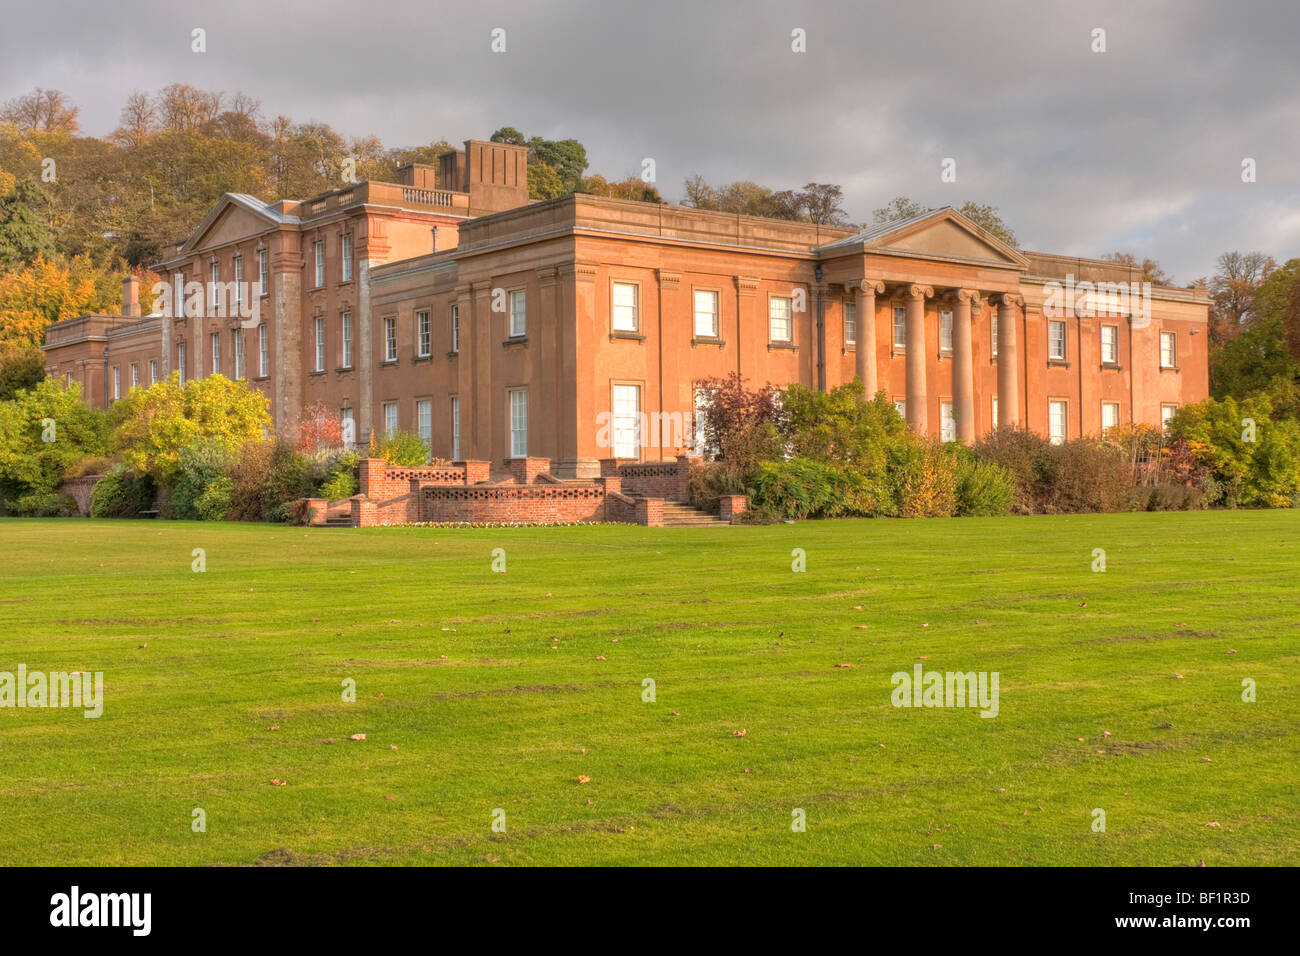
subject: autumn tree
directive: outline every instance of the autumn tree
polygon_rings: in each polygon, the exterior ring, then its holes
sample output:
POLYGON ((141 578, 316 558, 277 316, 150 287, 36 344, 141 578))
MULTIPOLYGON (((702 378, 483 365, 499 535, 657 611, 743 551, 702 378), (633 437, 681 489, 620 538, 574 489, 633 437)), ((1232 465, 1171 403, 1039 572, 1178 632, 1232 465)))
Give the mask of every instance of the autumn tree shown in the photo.
POLYGON ((1217 260, 1218 271, 1206 282, 1212 301, 1210 312, 1210 346, 1218 346, 1235 336, 1248 327, 1255 314, 1254 297, 1261 284, 1278 268, 1271 256, 1259 251, 1244 253, 1234 251, 1222 253, 1217 260))
POLYGON ((1133 254, 1122 252, 1115 252, 1102 256, 1103 260, 1128 267, 1133 274, 1135 281, 1148 282, 1153 285, 1168 286, 1173 285, 1174 279, 1164 271, 1155 260, 1145 256, 1141 261, 1133 254))

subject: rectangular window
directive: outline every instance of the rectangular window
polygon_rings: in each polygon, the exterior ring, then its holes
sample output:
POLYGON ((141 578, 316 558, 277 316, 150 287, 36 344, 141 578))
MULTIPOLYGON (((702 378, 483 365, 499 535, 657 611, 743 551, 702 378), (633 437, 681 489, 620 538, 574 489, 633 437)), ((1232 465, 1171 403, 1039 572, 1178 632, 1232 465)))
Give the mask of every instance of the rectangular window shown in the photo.
POLYGON ((210 336, 211 368, 211 373, 215 375, 221 373, 221 344, 220 333, 214 331, 210 336))
POLYGON ((323 316, 318 316, 314 318, 315 336, 315 372, 321 372, 325 371, 326 353, 325 328, 325 321, 323 316))
POLYGON ((1173 417, 1177 410, 1178 406, 1173 404, 1161 404, 1161 426, 1162 432, 1164 432, 1170 419, 1173 417))
POLYGON ((258 268, 259 296, 267 296, 269 291, 268 278, 268 251, 261 248, 258 252, 258 268))
POLYGON ((234 372, 236 380, 244 378, 245 374, 244 367, 244 353, 242 329, 235 329, 231 331, 232 341, 232 347, 234 362, 234 372))
POLYGON ((769 300, 769 328, 770 342, 788 343, 792 341, 792 301, 790 297, 771 296, 769 300))
POLYGON ((526 294, 524 290, 510 291, 509 298, 509 333, 510 337, 522 337, 526 335, 526 294))
POLYGON ((324 285, 324 245, 323 241, 318 241, 314 243, 315 286, 320 287, 324 285))
POLYGON ((1116 426, 1119 424, 1119 415, 1120 405, 1116 402, 1103 402, 1101 405, 1101 422, 1103 431, 1116 426))
POLYGON ((268 375, 269 359, 269 353, 268 332, 267 327, 264 323, 259 325, 258 334, 259 364, 259 376, 264 377, 268 375))
POLYGON ((184 386, 186 382, 187 369, 186 366, 186 346, 184 342, 178 343, 177 350, 177 360, 178 380, 179 386, 184 386))
POLYGON ((635 283, 616 282, 612 284, 611 295, 612 327, 614 331, 627 332, 637 332, 639 328, 638 301, 638 287, 635 283))
POLYGON ((416 401, 416 412, 417 430, 426 448, 431 454, 432 450, 432 401, 428 399, 424 399, 416 401))
POLYGON ((418 311, 416 315, 417 349, 419 357, 427 357, 431 355, 432 344, 431 315, 429 311, 418 311))
POLYGON ((243 274, 243 262, 242 255, 236 255, 234 258, 234 266, 235 294, 236 302, 241 305, 244 303, 243 274))
POLYGON ((149 363, 150 367, 150 384, 153 385, 158 381, 158 360, 152 358, 149 363))
POLYGON ((1050 360, 1066 360, 1066 323, 1062 320, 1048 320, 1048 354, 1050 360))
POLYGON ((615 458, 640 459, 640 387, 633 385, 614 385, 612 390, 613 448, 615 458))
POLYGON ((340 419, 341 425, 341 435, 344 445, 349 448, 353 447, 355 443, 355 425, 354 410, 349 406, 341 409, 340 419))
POLYGON ((511 389, 509 393, 510 453, 511 458, 521 458, 527 456, 527 427, 528 421, 527 398, 527 391, 523 389, 511 389))
POLYGON ((341 315, 341 368, 350 369, 353 365, 353 336, 352 317, 350 311, 343 311, 341 315))
POLYGON ((1102 325, 1100 330, 1101 338, 1101 361, 1106 364, 1118 364, 1118 326, 1112 325, 1102 325))
POLYGON ((694 333, 695 337, 712 338, 719 338, 719 295, 718 291, 702 290, 695 290, 694 295, 694 333))
POLYGON ((398 406, 396 402, 386 402, 383 404, 384 426, 386 437, 392 437, 398 430, 398 406))
POLYGON ((995 429, 998 427, 998 398, 994 397, 992 398, 991 415, 991 420, 992 428, 995 429))
POLYGON ((944 352, 952 352, 953 348, 953 315, 952 311, 940 311, 940 349, 944 352))
POLYGON ((894 306, 892 318, 893 346, 895 350, 900 350, 906 348, 906 311, 904 306, 894 306))
POLYGON ((904 418, 906 418, 906 401, 903 399, 896 399, 893 404, 898 414, 904 418))
POLYGON ((1160 332, 1160 360, 1162 368, 1177 368, 1176 337, 1174 332, 1160 332))
POLYGON ((998 353, 998 318, 996 309, 991 309, 990 325, 991 339, 991 356, 996 357, 998 353))
POLYGON ((112 393, 114 401, 120 399, 121 395, 120 367, 114 366, 112 370, 112 378, 113 382, 112 393))
POLYGON ((212 309, 215 311, 219 309, 221 304, 221 296, 219 272, 219 262, 213 261, 210 265, 210 301, 212 309))
POLYGON ((454 355, 459 352, 459 338, 460 334, 458 305, 451 305, 451 351, 454 355))
POLYGON ((139 385, 139 372, 138 363, 130 363, 130 388, 135 390, 139 385))
POLYGON ((1066 440, 1068 420, 1067 402, 1059 400, 1051 400, 1049 404, 1049 436, 1052 444, 1061 444, 1066 440))
POLYGON ((697 386, 694 389, 694 416, 692 426, 692 448, 696 454, 710 460, 715 459, 719 453, 716 441, 710 441, 708 415, 716 390, 705 387, 697 386))
POLYGON ((341 260, 341 278, 343 282, 351 281, 353 268, 352 253, 352 236, 344 234, 341 238, 341 246, 340 250, 341 260))
POLYGON ((458 461, 461 459, 460 452, 460 404, 458 396, 451 396, 451 432, 452 436, 451 449, 451 460, 458 461))
POLYGON ((844 302, 844 342, 846 347, 850 345, 856 345, 857 326, 856 303, 850 302, 844 302))
POLYGON ((384 362, 396 362, 398 358, 397 333, 396 326, 396 317, 390 316, 383 319, 384 334, 384 362))
POLYGON ((940 402, 941 424, 941 440, 945 442, 954 442, 957 438, 956 424, 952 402, 940 402))

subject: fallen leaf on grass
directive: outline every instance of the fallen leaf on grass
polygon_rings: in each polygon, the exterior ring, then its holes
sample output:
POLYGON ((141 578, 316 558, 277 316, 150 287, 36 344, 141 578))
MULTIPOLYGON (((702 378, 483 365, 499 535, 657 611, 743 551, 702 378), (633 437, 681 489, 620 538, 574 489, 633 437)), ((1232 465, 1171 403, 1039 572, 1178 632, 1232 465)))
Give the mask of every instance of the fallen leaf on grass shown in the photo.
POLYGON ((587 775, 579 775, 577 779, 577 783, 584 784, 589 783, 591 778, 587 775))
POLYGON ((349 739, 356 741, 362 741, 366 740, 366 734, 362 733, 352 734, 349 739))
POLYGON ((286 786, 286 781, 277 778, 272 780, 271 783, 272 786, 286 786))
POLYGON ((747 735, 747 729, 741 729, 739 730, 733 731, 733 737, 743 737, 747 735))

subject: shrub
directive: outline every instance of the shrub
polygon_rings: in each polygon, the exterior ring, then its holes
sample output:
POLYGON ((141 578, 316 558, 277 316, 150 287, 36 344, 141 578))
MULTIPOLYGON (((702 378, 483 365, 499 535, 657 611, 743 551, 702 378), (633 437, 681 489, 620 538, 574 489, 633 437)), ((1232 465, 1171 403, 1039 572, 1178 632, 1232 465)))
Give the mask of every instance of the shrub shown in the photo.
POLYGON ((391 435, 381 438, 371 446, 370 453, 371 457, 382 458, 390 465, 403 466, 416 466, 425 464, 429 459, 430 453, 422 438, 416 433, 398 430, 391 435))
MULTIPOLYGON (((210 439, 203 439, 193 443, 181 451, 177 466, 178 476, 165 510, 166 516, 184 520, 201 520, 205 517, 197 503, 215 482, 226 479, 224 474, 231 463, 231 454, 223 443, 210 439)), ((224 510, 217 518, 225 518, 224 510)), ((229 505, 229 492, 227 491, 227 509, 229 505)))
POLYGON ((16 515, 26 517, 65 517, 79 515, 79 510, 76 500, 68 495, 63 495, 56 492, 36 492, 19 498, 14 504, 13 511, 16 515))
POLYGON ((66 389, 56 381, 46 378, 30 388, 20 390, 11 401, 0 401, 0 500, 8 510, 14 510, 19 500, 30 496, 56 493, 67 471, 86 456, 104 452, 106 439, 106 420, 104 415, 87 407, 81 400, 80 386, 76 384, 66 389))
POLYGON ((317 496, 332 501, 349 498, 358 493, 359 489, 359 483, 357 477, 350 472, 341 470, 333 473, 322 483, 317 496))
POLYGON ((819 517, 872 516, 889 513, 892 503, 887 489, 868 475, 854 469, 822 463, 809 458, 795 458, 787 460, 763 462, 754 476, 753 504, 756 508, 782 519, 795 519, 819 517))
POLYGON ((1015 478, 1008 469, 994 462, 981 460, 968 450, 960 449, 956 457, 956 515, 961 516, 1002 516, 1010 512, 1016 495, 1015 478))
POLYGON ((319 466, 307 458, 296 453, 291 445, 281 439, 245 443, 228 472, 233 485, 227 517, 231 520, 282 522, 290 520, 289 506, 297 499, 312 497, 320 481, 319 466))
POLYGON ((908 444, 900 444, 891 449, 889 473, 898 515, 904 517, 946 517, 955 514, 957 506, 957 478, 953 452, 941 443, 927 440, 919 440, 908 444))
POLYGON ((206 486, 202 493, 194 503, 194 509, 200 519, 210 521, 225 520, 231 508, 234 484, 232 479, 223 475, 217 477, 206 486))
POLYGON ((91 507, 91 516, 96 518, 111 517, 136 517, 142 512, 151 510, 157 488, 149 475, 140 475, 119 467, 114 469, 96 484, 92 492, 91 507))

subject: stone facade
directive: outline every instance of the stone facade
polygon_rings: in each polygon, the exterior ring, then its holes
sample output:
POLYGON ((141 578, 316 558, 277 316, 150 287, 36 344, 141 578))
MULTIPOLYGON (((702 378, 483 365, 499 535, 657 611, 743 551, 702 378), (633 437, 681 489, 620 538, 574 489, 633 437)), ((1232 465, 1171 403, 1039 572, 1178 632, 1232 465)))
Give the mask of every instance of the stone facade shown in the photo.
MULTIPOLYGON (((391 427, 424 433, 434 458, 487 462, 495 472, 529 456, 551 460, 556 479, 619 479, 624 490, 676 502, 686 497, 673 463, 694 449, 699 382, 738 373, 751 382, 827 389, 859 377, 869 393, 884 391, 918 433, 969 443, 998 424, 1019 424, 1059 440, 1096 434, 1108 423, 1160 423, 1175 407, 1208 395, 1205 290, 1158 287, 1122 301, 1137 277, 1124 265, 1013 250, 949 207, 862 231, 581 195, 529 203, 523 148, 471 141, 462 152, 443 156, 439 169, 406 167, 398 184, 365 182, 306 201, 265 204, 250 196, 227 195, 186 242, 167 251, 155 269, 174 286, 212 279, 255 283, 257 321, 208 315, 209 290, 201 288, 199 316, 130 315, 130 289, 122 317, 86 316, 50 326, 46 344, 48 369, 82 382, 87 400, 101 406, 128 388, 133 364, 146 385, 152 361, 165 376, 184 355, 187 377, 218 371, 245 378, 269 396, 276 428, 291 434, 305 404, 319 403, 352 421, 357 442, 391 427), (1063 305, 1060 291, 1078 287, 1082 296, 1063 305), (617 475, 601 470, 610 458, 621 458, 617 475)), ((435 500, 472 500, 439 490, 435 500)))

